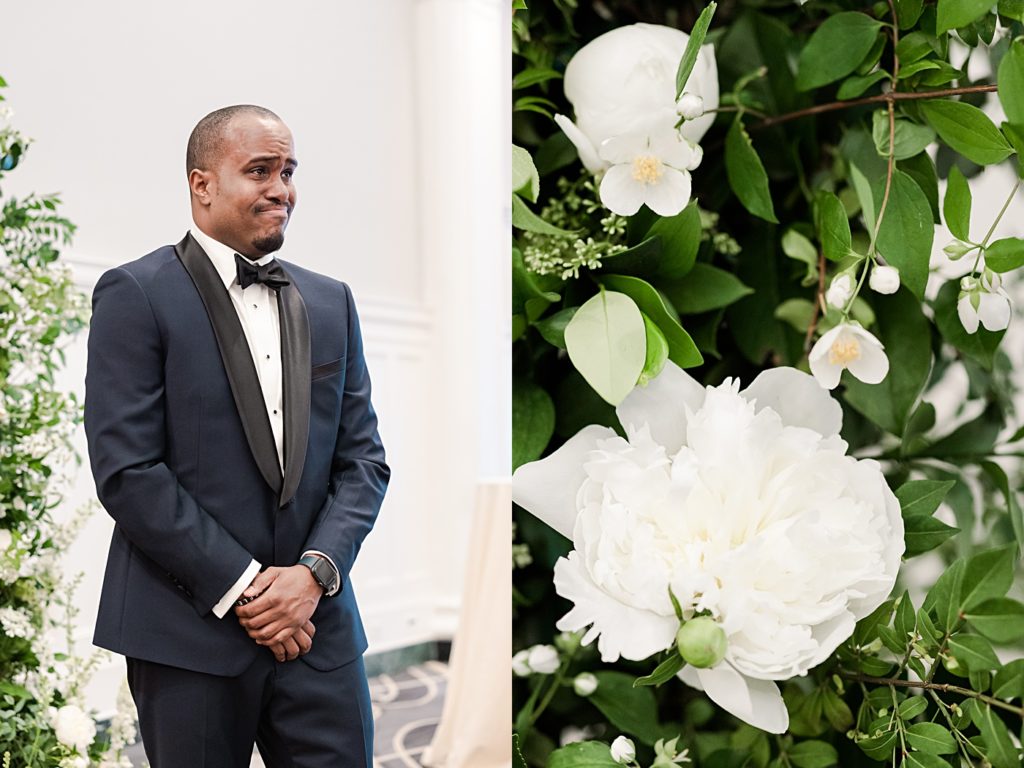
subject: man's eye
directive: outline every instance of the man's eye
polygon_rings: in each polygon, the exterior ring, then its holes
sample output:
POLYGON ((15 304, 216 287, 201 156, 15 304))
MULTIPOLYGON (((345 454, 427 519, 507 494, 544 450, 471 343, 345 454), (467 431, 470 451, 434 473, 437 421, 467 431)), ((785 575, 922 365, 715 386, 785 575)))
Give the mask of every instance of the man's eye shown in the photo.
POLYGON ((266 174, 266 169, 263 167, 257 167, 250 170, 250 172, 258 176, 262 176, 266 174))
POLYGON ((292 169, 287 169, 282 172, 282 176, 287 179, 291 179, 292 178, 294 174, 294 170, 292 169))

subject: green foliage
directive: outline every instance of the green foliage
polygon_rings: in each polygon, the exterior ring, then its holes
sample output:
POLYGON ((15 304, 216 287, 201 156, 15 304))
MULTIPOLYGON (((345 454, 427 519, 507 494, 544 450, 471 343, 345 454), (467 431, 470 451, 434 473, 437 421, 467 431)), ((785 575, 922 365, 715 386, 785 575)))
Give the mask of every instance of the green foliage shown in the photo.
MULTIPOLYGON (((961 275, 1004 275, 1010 287, 1024 263, 1021 232, 990 240, 997 223, 1021 220, 1014 188, 1003 211, 980 211, 978 167, 1008 163, 1024 175, 1024 2, 895 0, 889 4, 738 2, 726 4, 549 3, 517 13, 514 99, 531 98, 513 118, 513 138, 533 159, 513 157, 518 204, 560 232, 552 233, 521 212, 514 214, 514 461, 545 455, 589 423, 621 429, 611 405, 673 361, 704 386, 735 376, 744 386, 768 366, 806 367, 814 340, 844 320, 856 319, 882 342, 891 367, 881 384, 865 384, 846 371, 833 395, 843 406, 843 437, 854 456, 878 459, 902 508, 908 566, 892 598, 859 622, 852 636, 807 676, 780 683, 790 717, 789 732, 774 737, 741 722, 677 679, 684 662, 672 648, 641 661, 602 662, 592 645, 580 648, 560 678, 516 683, 516 710, 547 696, 546 707, 531 706, 521 752, 530 767, 613 766, 608 745, 620 732, 637 741, 637 766, 666 768, 655 745, 677 735, 696 766, 770 768, 842 765, 1019 765, 1024 700, 1024 595, 1020 588, 1018 548, 1024 546, 1024 517, 1019 500, 1024 435, 1016 409, 1016 351, 1004 349, 1005 331, 967 333, 958 313, 961 275), (532 108, 572 116, 558 76, 578 48, 611 29, 635 22, 667 24, 695 34, 675 74, 690 74, 699 41, 715 45, 721 101, 692 178, 692 200, 678 215, 663 218, 644 207, 632 217, 617 217, 601 206, 598 175, 581 170, 571 146, 552 121, 532 108), (974 82, 949 54, 966 45, 974 57, 990 56, 996 75, 974 82), (963 270, 936 269, 936 224, 947 225, 963 270), (869 272, 882 264, 898 268, 901 288, 889 296, 869 289, 869 272), (828 305, 824 295, 838 274, 850 274, 855 293, 841 309, 828 305), (572 694, 571 675, 593 670, 601 682, 590 698, 572 694), (619 332, 619 311, 606 306, 609 294, 630 302, 628 333, 619 332), (585 726, 590 740, 558 748, 563 728, 585 726), (998 128, 981 108, 997 97, 1008 120, 998 128), (591 323, 586 340, 572 341, 576 324, 591 323), (940 573, 931 583, 921 581, 921 572, 940 573)), ((569 605, 554 593, 550 566, 566 547, 525 523, 518 529, 536 557, 533 567, 515 570, 516 588, 532 602, 517 615, 515 649, 548 640, 569 605)))

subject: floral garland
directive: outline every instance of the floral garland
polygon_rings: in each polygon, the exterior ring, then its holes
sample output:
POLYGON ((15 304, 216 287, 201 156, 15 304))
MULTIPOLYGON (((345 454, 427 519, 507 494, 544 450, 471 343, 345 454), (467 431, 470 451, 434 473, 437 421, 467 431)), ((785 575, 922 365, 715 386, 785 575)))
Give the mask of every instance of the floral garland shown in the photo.
POLYGON ((1013 738, 1024 720, 1024 605, 1014 598, 1024 520, 1016 490, 1024 429, 1015 429, 1017 376, 1000 344, 1013 316, 1009 278, 1024 264, 1024 238, 991 239, 1016 197, 1019 177, 981 240, 971 239, 972 176, 1011 157, 1024 177, 1024 13, 1011 4, 889 1, 870 7, 744 2, 668 11, 631 3, 514 3, 513 296, 513 497, 515 504, 516 766, 767 766, 1020 764, 1013 738), (955 61, 958 49, 993 61, 994 82, 975 83, 955 61), (938 418, 935 402, 963 375, 971 405, 938 418), (976 100, 996 90, 1007 121, 997 127, 976 100), (951 233, 942 265, 931 254, 938 223, 951 233), (916 557, 942 565, 925 580, 912 566, 916 557), (940 207, 939 170, 947 184, 940 207))

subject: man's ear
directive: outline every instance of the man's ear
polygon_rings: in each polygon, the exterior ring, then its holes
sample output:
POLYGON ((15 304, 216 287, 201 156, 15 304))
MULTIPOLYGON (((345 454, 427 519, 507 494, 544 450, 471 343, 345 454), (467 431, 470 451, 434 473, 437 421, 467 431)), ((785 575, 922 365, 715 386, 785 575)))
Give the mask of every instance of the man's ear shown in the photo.
POLYGON ((202 205, 207 206, 211 204, 211 188, 213 181, 213 174, 209 172, 198 169, 192 169, 189 173, 188 177, 191 194, 202 205))

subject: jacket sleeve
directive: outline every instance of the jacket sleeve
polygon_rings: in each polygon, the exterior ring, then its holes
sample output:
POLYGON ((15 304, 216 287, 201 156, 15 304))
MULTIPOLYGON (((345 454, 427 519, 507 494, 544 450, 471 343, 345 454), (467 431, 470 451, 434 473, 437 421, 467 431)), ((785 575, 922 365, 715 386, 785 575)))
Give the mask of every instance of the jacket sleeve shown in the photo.
POLYGON ((164 348, 161 331, 146 294, 133 275, 117 267, 101 276, 93 294, 93 313, 89 332, 85 404, 85 426, 90 460, 99 500, 133 545, 168 573, 168 578, 184 588, 200 616, 209 612, 253 560, 249 552, 184 489, 166 462, 164 348))
POLYGON ((327 497, 302 550, 315 550, 327 554, 339 568, 343 589, 365 536, 372 529, 385 493, 390 474, 377 427, 377 418, 371 402, 371 385, 365 361, 359 323, 351 290, 345 284, 348 315, 348 331, 344 388, 340 424, 333 455, 327 497))

